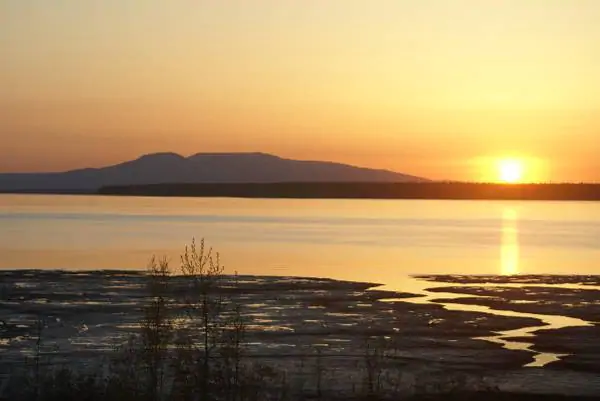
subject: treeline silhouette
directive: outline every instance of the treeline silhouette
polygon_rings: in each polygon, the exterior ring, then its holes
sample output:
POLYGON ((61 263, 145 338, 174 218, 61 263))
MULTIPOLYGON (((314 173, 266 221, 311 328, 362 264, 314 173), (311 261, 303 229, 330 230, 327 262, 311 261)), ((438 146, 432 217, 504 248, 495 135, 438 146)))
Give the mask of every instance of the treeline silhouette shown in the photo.
POLYGON ((285 183, 241 183, 161 184, 102 187, 97 193, 105 195, 148 196, 230 197, 255 198, 305 198, 404 199, 473 200, 545 200, 568 201, 600 201, 600 184, 549 183, 539 184, 508 184, 444 182, 410 183, 362 183, 332 182, 328 183, 316 182, 287 182, 285 183))

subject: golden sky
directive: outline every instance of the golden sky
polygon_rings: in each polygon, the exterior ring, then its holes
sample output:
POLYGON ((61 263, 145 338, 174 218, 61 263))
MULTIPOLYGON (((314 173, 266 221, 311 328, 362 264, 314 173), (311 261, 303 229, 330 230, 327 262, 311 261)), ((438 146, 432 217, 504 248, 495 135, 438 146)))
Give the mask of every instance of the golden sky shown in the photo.
POLYGON ((264 151, 291 158, 332 160, 365 166, 390 169, 436 179, 493 180, 495 159, 509 157, 525 160, 525 179, 536 181, 600 181, 600 1, 596 0, 212 0, 54 0, 1 0, 0 5, 0 171, 48 171, 111 164, 153 151, 174 151, 185 155, 213 151, 264 151))

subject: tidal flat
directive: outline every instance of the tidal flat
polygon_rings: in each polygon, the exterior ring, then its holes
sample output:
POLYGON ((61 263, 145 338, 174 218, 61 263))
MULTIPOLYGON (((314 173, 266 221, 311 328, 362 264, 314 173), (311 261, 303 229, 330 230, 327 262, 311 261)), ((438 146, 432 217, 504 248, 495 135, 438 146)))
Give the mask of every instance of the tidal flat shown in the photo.
POLYGON ((427 291, 469 295, 458 299, 446 299, 442 296, 436 301, 442 303, 449 302, 467 305, 483 305, 496 310, 545 315, 555 319, 567 322, 566 327, 551 329, 539 328, 533 336, 522 337, 516 336, 509 339, 515 341, 527 341, 533 344, 532 348, 540 352, 551 352, 563 355, 559 360, 550 364, 549 368, 600 374, 600 276, 534 276, 514 277, 509 280, 501 277, 494 278, 451 276, 439 276, 426 278, 437 283, 452 283, 444 288, 432 288, 427 291), (582 325, 572 326, 567 323, 575 319, 583 321, 582 325))
MULTIPOLYGON (((600 391, 598 323, 592 322, 598 309, 597 285, 599 281, 590 277, 585 279, 588 290, 542 287, 553 284, 582 284, 582 278, 573 278, 567 283, 564 278, 499 277, 431 276, 419 278, 440 287, 428 289, 426 293, 383 290, 379 284, 314 278, 262 276, 226 276, 221 284, 221 292, 227 299, 240 305, 247 325, 246 357, 276 365, 297 380, 309 380, 317 357, 332 386, 345 390, 356 381, 364 354, 364 344, 370 338, 385 338, 385 351, 407 381, 461 374, 482 378, 507 391, 577 394, 596 394, 600 391), (504 332, 515 332, 528 327, 542 327, 536 333, 521 340, 531 343, 535 352, 560 354, 559 359, 542 367, 524 367, 533 361, 531 351, 486 340, 504 332), (587 319, 589 326, 544 330, 544 315, 553 313, 587 319), (504 311, 527 311, 531 316, 525 317, 447 308, 452 304, 474 304, 504 311), (458 298, 443 299, 449 293, 459 294, 458 298), (423 302, 425 298, 435 297, 439 291, 439 299, 423 302), (505 288, 511 285, 527 285, 520 288, 505 288), (567 300, 578 308, 565 307, 567 300)), ((24 358, 33 355, 42 321, 41 347, 46 364, 79 363, 88 365, 103 359, 139 331, 147 296, 147 278, 142 272, 110 271, 0 270, 0 371, 23 363, 24 358)), ((185 307, 178 296, 186 284, 186 278, 174 277, 170 283, 171 313, 175 317, 184 313, 185 307)))

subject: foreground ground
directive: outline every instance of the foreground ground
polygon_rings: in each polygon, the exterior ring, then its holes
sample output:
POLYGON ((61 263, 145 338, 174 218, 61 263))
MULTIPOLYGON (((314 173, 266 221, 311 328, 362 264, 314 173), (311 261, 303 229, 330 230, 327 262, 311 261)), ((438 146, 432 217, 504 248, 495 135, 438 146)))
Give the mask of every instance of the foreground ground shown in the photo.
MULTIPOLYGON (((247 357, 274 365, 303 387, 314 387, 315 370, 320 368, 330 390, 343 391, 356 384, 364 357, 364 341, 373 336, 387 339, 386 349, 402 372, 402 385, 413 389, 428 381, 452 383, 461 380, 474 380, 508 392, 545 393, 591 395, 600 394, 600 347, 598 325, 545 332, 531 340, 540 351, 572 354, 541 369, 523 367, 533 358, 529 352, 503 349, 500 345, 475 339, 490 336, 497 332, 542 324, 540 320, 443 309, 441 305, 412 303, 420 295, 377 290, 376 284, 289 277, 238 277, 230 295, 243 306, 243 313, 248 318, 247 357)), ((141 273, 108 271, 88 272, 26 271, 1 271, 0 306, 0 369, 6 370, 23 363, 23 357, 33 353, 41 326, 43 362, 55 365, 76 360, 85 365, 93 361, 100 361, 138 329, 146 296, 145 278, 141 273)), ((597 322, 598 294, 593 290, 540 290, 541 277, 524 288, 455 287, 447 288, 448 284, 481 283, 495 280, 452 276, 436 276, 423 278, 446 286, 442 291, 474 295, 449 302, 475 303, 501 309, 543 313, 561 313, 561 305, 574 304, 565 312, 597 322)), ((596 277, 586 281, 591 286, 599 284, 596 277)))

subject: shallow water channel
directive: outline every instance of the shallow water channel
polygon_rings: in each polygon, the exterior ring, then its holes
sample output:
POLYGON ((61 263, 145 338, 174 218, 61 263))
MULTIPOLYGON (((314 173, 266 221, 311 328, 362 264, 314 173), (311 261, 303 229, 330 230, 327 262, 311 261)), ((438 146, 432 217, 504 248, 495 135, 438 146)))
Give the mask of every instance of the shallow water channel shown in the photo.
MULTIPOLYGON (((581 290, 600 290, 600 286, 573 284, 543 284, 499 283, 472 283, 464 284, 453 282, 446 285, 442 282, 436 281, 435 283, 421 278, 413 277, 408 282, 410 286, 410 292, 417 293, 420 297, 402 299, 402 301, 418 304, 432 304, 441 305, 447 310, 451 310, 483 313, 498 316, 535 319, 540 321, 540 325, 527 326, 517 329, 497 332, 491 336, 473 338, 503 345, 504 349, 525 351, 532 354, 532 361, 523 367, 543 367, 568 355, 548 352, 541 352, 533 349, 534 343, 520 340, 527 337, 534 338, 538 330, 555 330, 570 327, 586 327, 593 326, 595 322, 567 316, 536 313, 529 313, 498 309, 482 305, 473 305, 458 303, 459 299, 474 298, 473 294, 459 294, 452 292, 443 292, 444 287, 462 288, 475 287, 498 288, 521 288, 525 287, 554 288, 581 290), (429 290, 433 287, 437 288, 435 292, 429 290)), ((492 298, 491 296, 477 295, 478 298, 492 298)), ((394 298, 388 301, 396 301, 394 298)))

